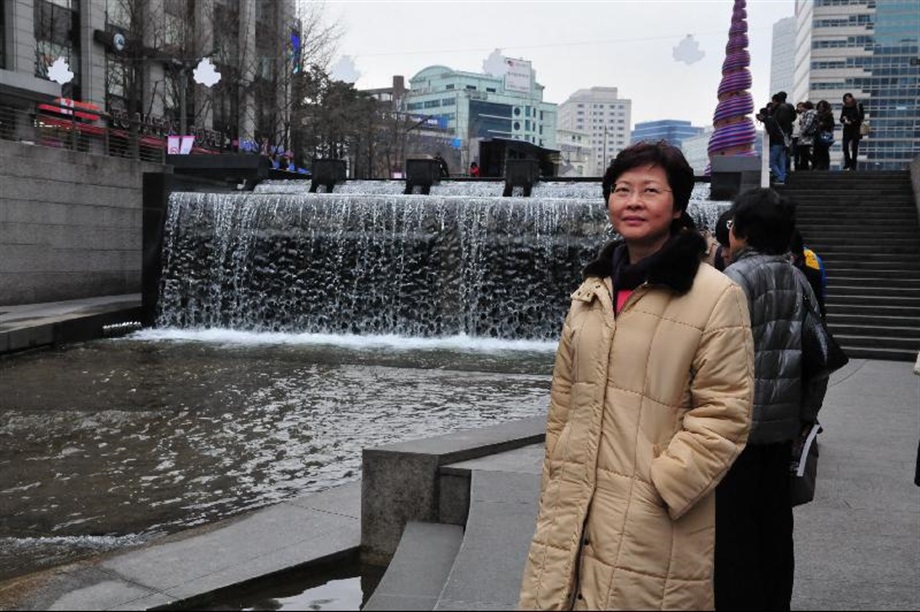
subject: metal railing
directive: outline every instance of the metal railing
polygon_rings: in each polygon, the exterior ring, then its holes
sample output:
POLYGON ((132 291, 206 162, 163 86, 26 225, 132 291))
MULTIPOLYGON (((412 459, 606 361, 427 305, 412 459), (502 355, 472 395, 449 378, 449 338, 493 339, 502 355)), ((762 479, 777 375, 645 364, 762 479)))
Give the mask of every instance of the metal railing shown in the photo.
POLYGON ((157 163, 165 163, 166 145, 165 138, 144 133, 141 125, 133 126, 128 130, 111 128, 96 122, 87 122, 75 117, 59 116, 2 105, 0 109, 0 139, 97 155, 125 158, 157 163))

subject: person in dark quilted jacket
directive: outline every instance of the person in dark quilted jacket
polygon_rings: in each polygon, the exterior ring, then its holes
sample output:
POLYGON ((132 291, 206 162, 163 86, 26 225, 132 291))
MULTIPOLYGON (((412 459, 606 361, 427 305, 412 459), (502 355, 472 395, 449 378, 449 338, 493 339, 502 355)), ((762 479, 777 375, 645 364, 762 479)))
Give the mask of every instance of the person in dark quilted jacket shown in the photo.
POLYGON ((746 447, 716 489, 715 601, 717 610, 790 610, 794 573, 793 520, 789 470, 795 441, 815 422, 826 391, 826 375, 807 382, 802 379, 802 325, 806 308, 818 303, 807 279, 792 263, 787 253, 795 228, 795 204, 771 189, 757 188, 741 194, 733 204, 729 239, 732 263, 723 272, 741 287, 747 298, 755 349, 755 390, 751 433, 746 447))

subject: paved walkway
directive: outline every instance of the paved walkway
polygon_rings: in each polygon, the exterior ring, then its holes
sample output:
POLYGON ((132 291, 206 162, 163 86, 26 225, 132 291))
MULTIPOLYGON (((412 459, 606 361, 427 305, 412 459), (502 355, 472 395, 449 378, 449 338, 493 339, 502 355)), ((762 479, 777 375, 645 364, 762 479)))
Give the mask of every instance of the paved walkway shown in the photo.
MULTIPOLYGON (((911 373, 912 363, 856 360, 832 377, 821 419, 826 431, 822 435, 816 501, 796 510, 796 583, 793 609, 920 609, 920 488, 913 484, 920 431, 920 378, 911 373)), ((322 494, 296 499, 214 525, 190 531, 135 549, 101 557, 0 584, 0 609, 143 609, 200 596, 220 588, 354 550, 359 545, 360 485, 352 484, 322 494)), ((542 454, 539 445, 458 464, 473 471, 473 496, 467 533, 439 600, 439 608, 512 609, 536 508, 536 479, 542 454), (514 499, 503 499, 503 491, 511 493, 514 499)), ((6 331, 19 324, 37 327, 80 310, 107 306, 79 301, 84 304, 1 307, 0 323, 6 331)))
POLYGON ((137 321, 140 314, 141 294, 126 294, 46 303, 0 306, 0 354, 68 342, 81 341, 101 337, 103 328, 108 325, 115 325, 129 321, 137 321))

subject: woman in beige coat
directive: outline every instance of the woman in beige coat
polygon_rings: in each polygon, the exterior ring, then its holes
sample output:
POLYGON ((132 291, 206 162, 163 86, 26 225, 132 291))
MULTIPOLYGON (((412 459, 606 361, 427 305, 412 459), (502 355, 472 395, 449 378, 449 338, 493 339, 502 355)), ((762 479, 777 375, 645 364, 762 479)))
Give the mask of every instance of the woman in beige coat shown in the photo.
POLYGON ((556 356, 546 436, 546 451, 536 529, 525 567, 519 606, 525 609, 707 609, 713 608, 714 488, 744 446, 749 428, 753 386, 753 345, 746 299, 739 287, 701 260, 706 246, 686 212, 693 185, 693 172, 678 149, 666 144, 637 143, 621 152, 608 169, 603 184, 610 221, 623 240, 609 244, 585 271, 585 281, 573 295, 556 356))

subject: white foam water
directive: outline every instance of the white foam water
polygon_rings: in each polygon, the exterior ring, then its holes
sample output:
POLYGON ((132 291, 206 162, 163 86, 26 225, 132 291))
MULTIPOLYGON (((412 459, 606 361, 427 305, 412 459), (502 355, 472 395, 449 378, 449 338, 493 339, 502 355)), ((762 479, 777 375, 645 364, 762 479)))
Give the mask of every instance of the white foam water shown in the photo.
POLYGON ((273 345, 314 346, 324 345, 346 347, 352 349, 386 349, 396 351, 409 351, 444 350, 477 353, 527 352, 554 352, 557 347, 556 341, 536 341, 473 337, 462 335, 440 338, 404 337, 392 334, 367 336, 347 334, 256 332, 217 328, 208 329, 150 328, 131 334, 130 339, 145 341, 174 341, 199 342, 223 345, 235 345, 250 346, 273 345))

